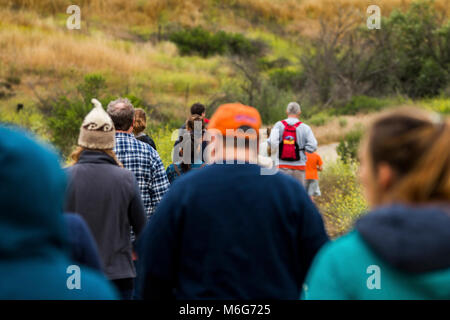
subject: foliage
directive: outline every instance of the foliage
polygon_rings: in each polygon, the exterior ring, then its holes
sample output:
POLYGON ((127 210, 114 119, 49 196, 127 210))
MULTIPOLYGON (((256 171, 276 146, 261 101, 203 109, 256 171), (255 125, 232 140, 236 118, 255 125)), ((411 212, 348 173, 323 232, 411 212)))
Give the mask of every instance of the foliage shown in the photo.
POLYGON ((324 171, 320 173, 320 180, 319 180, 322 196, 314 198, 323 217, 329 236, 335 238, 346 233, 352 228, 354 223, 367 209, 367 204, 364 198, 357 176, 358 164, 354 162, 350 163, 345 163, 339 160, 337 162, 326 165, 324 171))
POLYGON ((396 9, 384 23, 384 27, 390 35, 389 39, 392 52, 384 52, 392 62, 394 68, 390 71, 395 75, 395 79, 401 90, 413 98, 437 95, 442 88, 448 83, 450 66, 450 20, 445 25, 439 14, 434 8, 431 1, 423 1, 413 3, 407 12, 403 13, 396 9))
POLYGON ((152 137, 155 142, 156 147, 159 155, 163 163, 166 168, 172 163, 172 153, 174 142, 176 141, 176 137, 178 137, 178 128, 172 127, 168 125, 163 126, 155 126, 147 129, 147 134, 152 137))
POLYGON ((301 88, 304 81, 305 81, 303 77, 303 73, 294 70, 283 68, 279 68, 274 70, 269 73, 270 80, 277 88, 285 90, 297 90, 301 88))
POLYGON ((357 128, 347 133, 343 139, 341 139, 337 148, 337 152, 340 158, 343 163, 347 163, 355 161, 358 159, 358 151, 359 145, 363 132, 361 128, 357 128))
POLYGON ((18 112, 7 112, 0 108, 0 122, 11 123, 27 129, 29 130, 41 138, 47 140, 49 140, 48 131, 45 125, 43 115, 40 113, 30 109, 31 108, 26 108, 18 112))
MULTIPOLYGON (((71 94, 59 93, 46 99, 40 101, 39 108, 42 112, 44 116, 44 120, 50 132, 50 140, 59 150, 63 156, 68 156, 77 142, 78 137, 81 124, 85 116, 94 108, 90 100, 95 97, 100 101, 105 109, 109 101, 117 98, 116 96, 112 97, 105 94, 107 87, 106 82, 103 76, 96 74, 89 74, 85 76, 84 81, 77 86, 76 94, 71 94)), ((127 98, 133 103, 134 107, 148 109, 143 100, 131 94, 122 95, 127 98)))
POLYGON ((308 121, 308 124, 316 126, 322 126, 326 124, 330 119, 330 117, 327 113, 323 112, 319 112, 310 117, 307 121, 308 121))
POLYGON ((391 102, 389 100, 385 99, 376 98, 363 95, 356 95, 358 96, 353 96, 349 102, 343 106, 335 108, 334 113, 338 115, 354 115, 358 113, 364 113, 380 111, 382 109, 390 105, 391 102))
POLYGON ((181 54, 184 55, 198 54, 205 58, 209 56, 217 54, 222 55, 227 54, 245 56, 250 56, 258 54, 260 51, 262 44, 245 38, 242 34, 236 33, 229 33, 222 31, 216 33, 212 33, 200 27, 194 27, 196 28, 185 29, 171 33, 168 39, 176 44, 181 54))
MULTIPOLYGON (((328 108, 332 105, 341 104, 345 105, 349 113, 353 114, 359 111, 359 103, 367 104, 369 98, 363 96, 369 94, 376 96, 389 95, 399 93, 414 98, 437 96, 449 84, 450 56, 450 22, 435 7, 431 1, 413 2, 406 12, 394 10, 389 17, 382 20, 382 30, 369 30, 363 25, 357 11, 352 8, 338 10, 333 18, 323 18, 319 35, 315 38, 300 59, 301 66, 306 78, 305 90, 309 93, 315 103, 319 103, 328 108), (356 96, 357 103, 351 101, 356 96)), ((383 107, 375 104, 369 110, 383 107)))
POLYGON ((344 128, 346 127, 348 123, 346 119, 344 118, 339 118, 339 121, 338 121, 340 128, 344 128))

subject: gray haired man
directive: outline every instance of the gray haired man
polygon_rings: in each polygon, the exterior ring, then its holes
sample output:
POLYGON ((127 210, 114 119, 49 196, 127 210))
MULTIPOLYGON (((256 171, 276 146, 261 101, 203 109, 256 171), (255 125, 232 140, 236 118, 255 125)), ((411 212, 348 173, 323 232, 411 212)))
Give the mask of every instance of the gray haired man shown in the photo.
POLYGON ((107 112, 113 121, 116 130, 115 145, 114 151, 124 167, 134 173, 139 186, 141 195, 146 212, 147 218, 151 216, 169 187, 169 183, 164 166, 157 151, 145 143, 136 139, 132 133, 133 129, 134 115, 134 107, 128 99, 124 98, 120 98, 109 103, 107 108, 107 112))
POLYGON ((295 102, 290 102, 287 106, 286 112, 287 114, 287 118, 276 123, 271 132, 268 142, 273 152, 278 155, 278 168, 283 172, 294 177, 303 185, 305 184, 305 168, 307 157, 306 159, 305 151, 312 153, 317 150, 317 141, 310 127, 299 120, 301 109, 299 104, 295 102), (288 143, 290 148, 294 148, 295 157, 285 156, 282 152, 282 148, 288 149, 288 143), (285 130, 292 133, 292 137, 288 134, 284 134, 285 130))

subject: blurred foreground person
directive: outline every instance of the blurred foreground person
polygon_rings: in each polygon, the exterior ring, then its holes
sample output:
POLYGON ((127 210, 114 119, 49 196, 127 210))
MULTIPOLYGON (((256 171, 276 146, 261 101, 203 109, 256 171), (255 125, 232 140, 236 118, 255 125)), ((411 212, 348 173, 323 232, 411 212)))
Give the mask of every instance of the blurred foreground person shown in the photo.
POLYGON ((64 218, 66 223, 71 251, 71 255, 72 259, 81 264, 102 272, 102 265, 95 240, 92 235, 89 228, 83 218, 77 214, 69 214, 65 213, 64 218))
POLYGON ((323 248, 314 262, 307 280, 307 285, 302 297, 309 299, 450 299, 450 124, 448 120, 438 120, 422 110, 407 109, 389 112, 374 122, 366 137, 361 150, 361 179, 372 211, 356 222, 356 230, 323 248))
POLYGON ((78 141, 78 147, 72 155, 75 164, 68 168, 69 181, 66 204, 66 211, 78 213, 86 222, 92 232, 97 244, 105 274, 116 286, 121 293, 123 299, 132 299, 133 283, 136 273, 132 257, 132 247, 130 231, 130 226, 138 237, 146 222, 145 213, 136 179, 132 172, 123 168, 121 163, 117 159, 113 151, 115 140, 115 130, 111 119, 97 100, 93 99, 95 106, 91 112, 86 116, 82 124, 78 141))
POLYGON ((66 182, 66 177, 58 162, 57 156, 28 137, 21 131, 0 126, 0 295, 0 299, 113 299, 117 297, 111 284, 101 274, 70 259, 69 243, 65 236, 67 230, 62 212, 66 182), (77 265, 79 269, 79 289, 75 278, 77 265))
POLYGON ((237 103, 220 106, 210 121, 208 130, 212 133, 210 146, 212 164, 200 170, 189 172, 178 179, 161 202, 155 214, 138 242, 139 263, 136 289, 138 297, 146 299, 298 299, 305 275, 314 256, 327 239, 321 216, 298 181, 284 174, 261 175, 262 168, 257 165, 258 147, 258 135, 261 123, 260 115, 256 109, 237 103))
POLYGON ((198 115, 193 115, 186 122, 187 133, 183 134, 187 139, 182 141, 182 146, 180 150, 181 157, 181 161, 172 163, 166 170, 167 176, 171 184, 179 177, 193 169, 197 169, 201 168, 205 165, 202 160, 203 142, 203 132, 205 128, 203 118, 198 115), (197 122, 197 126, 198 132, 195 131, 197 122))
POLYGON ((133 127, 133 134, 135 135, 136 139, 146 143, 148 144, 156 150, 156 146, 154 140, 144 132, 147 126, 146 114, 144 110, 140 108, 135 108, 134 120, 133 127))

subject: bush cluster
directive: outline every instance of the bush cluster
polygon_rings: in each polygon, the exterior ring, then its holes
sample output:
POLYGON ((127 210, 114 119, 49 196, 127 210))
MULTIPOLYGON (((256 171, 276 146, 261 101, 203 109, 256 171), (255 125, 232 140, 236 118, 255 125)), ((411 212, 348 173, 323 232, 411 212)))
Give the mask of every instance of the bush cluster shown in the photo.
POLYGON ((340 158, 343 163, 348 163, 356 161, 358 158, 358 150, 361 139, 364 131, 360 128, 356 128, 345 135, 343 139, 341 139, 337 148, 337 152, 340 158))
POLYGON ((357 176, 358 164, 354 162, 350 163, 345 163, 339 160, 331 164, 327 164, 324 170, 320 175, 320 180, 319 180, 322 196, 316 198, 316 203, 323 216, 327 231, 331 238, 335 238, 341 236, 349 231, 353 226, 356 220, 367 211, 368 207, 366 202, 357 176))
POLYGON ((262 44, 256 41, 249 40, 241 34, 237 33, 229 33, 222 31, 212 33, 200 27, 193 28, 185 29, 173 32, 169 36, 169 40, 176 44, 181 55, 190 55, 195 54, 200 55, 205 58, 216 54, 221 55, 228 54, 242 56, 248 56, 257 55, 261 50, 262 44))

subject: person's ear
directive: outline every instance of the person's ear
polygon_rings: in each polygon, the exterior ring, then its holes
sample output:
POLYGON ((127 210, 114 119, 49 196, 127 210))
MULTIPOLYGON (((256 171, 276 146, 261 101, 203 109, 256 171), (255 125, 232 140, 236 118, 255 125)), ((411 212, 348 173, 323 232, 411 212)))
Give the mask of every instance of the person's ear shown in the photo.
POLYGON ((395 177, 395 173, 391 166, 386 163, 380 163, 377 168, 377 183, 381 190, 385 191, 389 190, 394 183, 395 177))

